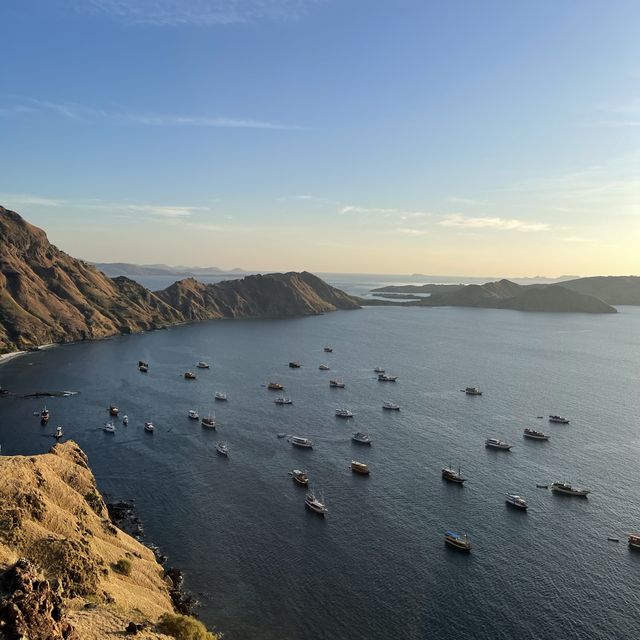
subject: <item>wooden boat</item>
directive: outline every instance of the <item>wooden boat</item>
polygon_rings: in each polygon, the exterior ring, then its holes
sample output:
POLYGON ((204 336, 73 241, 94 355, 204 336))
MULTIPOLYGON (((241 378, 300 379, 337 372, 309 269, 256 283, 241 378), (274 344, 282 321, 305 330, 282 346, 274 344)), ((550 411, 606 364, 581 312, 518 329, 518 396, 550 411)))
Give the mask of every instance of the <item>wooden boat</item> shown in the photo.
POLYGON ((351 462, 351 470, 356 473, 364 475, 369 475, 370 471, 367 464, 353 460, 351 462))
POLYGON ((471 548, 471 544, 467 535, 468 534, 460 534, 456 532, 451 531, 447 531, 445 534, 445 543, 450 546, 458 550, 465 552, 470 552, 471 548))

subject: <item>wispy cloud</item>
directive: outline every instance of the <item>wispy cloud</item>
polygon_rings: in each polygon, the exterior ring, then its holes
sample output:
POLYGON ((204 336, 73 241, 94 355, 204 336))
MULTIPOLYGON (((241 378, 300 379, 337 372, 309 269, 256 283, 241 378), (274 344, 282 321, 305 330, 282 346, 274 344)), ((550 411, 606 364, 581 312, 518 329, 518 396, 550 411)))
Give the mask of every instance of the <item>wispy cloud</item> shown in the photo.
POLYGON ((96 108, 76 103, 66 103, 28 98, 22 98, 22 104, 13 104, 0 108, 0 116, 6 116, 43 113, 53 113, 61 117, 79 122, 93 123, 100 122, 108 122, 127 125, 137 125, 157 127, 185 127, 241 128, 283 130, 300 130, 300 126, 249 119, 218 116, 159 114, 147 113, 124 110, 113 110, 96 108))
POLYGON ((2 193, 0 196, 0 200, 10 206, 31 205, 49 207, 59 207, 65 204, 64 200, 28 194, 2 193))
POLYGON ((551 229, 550 225, 546 223, 531 222, 515 219, 508 219, 497 217, 466 217, 456 214, 452 214, 443 217, 439 222, 440 226, 451 227, 458 227, 470 229, 489 229, 510 231, 511 230, 526 232, 534 232, 547 231, 551 229))
POLYGON ((473 199, 455 196, 449 196, 446 200, 450 203, 468 205, 476 205, 480 203, 473 199))
MULTIPOLYGON (((134 212, 138 212, 166 219, 178 219, 190 217, 194 212, 207 210, 207 207, 183 206, 160 205, 146 204, 128 204, 124 205, 115 205, 116 207, 123 206, 127 211, 134 212)), ((109 206, 113 207, 113 205, 101 205, 104 206, 109 206)))
POLYGON ((394 230, 397 232, 404 235, 416 237, 425 235, 428 232, 424 229, 413 228, 403 227, 399 227, 394 230))
POLYGON ((143 24, 157 26, 176 26, 185 25, 208 26, 252 22, 259 20, 291 21, 299 19, 314 5, 319 4, 323 0, 66 0, 77 11, 100 13, 112 16, 129 24, 143 24))
POLYGON ((403 220, 428 217, 432 215, 431 213, 422 211, 407 211, 402 209, 396 208, 366 207, 354 205, 348 205, 339 207, 338 213, 342 215, 353 214, 359 214, 398 218, 403 220))

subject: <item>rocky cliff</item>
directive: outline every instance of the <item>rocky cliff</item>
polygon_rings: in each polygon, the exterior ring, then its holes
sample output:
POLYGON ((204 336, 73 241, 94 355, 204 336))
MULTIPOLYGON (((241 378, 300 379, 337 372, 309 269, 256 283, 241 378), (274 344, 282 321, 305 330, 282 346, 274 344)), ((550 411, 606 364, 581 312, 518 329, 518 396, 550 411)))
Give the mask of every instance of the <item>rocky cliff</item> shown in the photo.
POLYGON ((111 637, 123 637, 125 628, 131 623, 141 627, 138 638, 170 638, 160 632, 157 623, 161 615, 173 615, 173 606, 163 568, 158 564, 152 551, 113 525, 88 464, 87 457, 74 442, 55 445, 47 455, 0 457, 0 637, 36 640, 96 640, 111 637))
POLYGON ((359 308, 356 299, 330 286, 308 272, 260 275, 208 285, 189 279, 178 282, 163 291, 153 293, 127 277, 109 278, 94 267, 70 256, 50 244, 44 231, 26 222, 16 213, 0 206, 0 353, 42 344, 100 338, 120 333, 137 332, 184 322, 217 318, 268 317, 317 314, 340 309, 359 308))

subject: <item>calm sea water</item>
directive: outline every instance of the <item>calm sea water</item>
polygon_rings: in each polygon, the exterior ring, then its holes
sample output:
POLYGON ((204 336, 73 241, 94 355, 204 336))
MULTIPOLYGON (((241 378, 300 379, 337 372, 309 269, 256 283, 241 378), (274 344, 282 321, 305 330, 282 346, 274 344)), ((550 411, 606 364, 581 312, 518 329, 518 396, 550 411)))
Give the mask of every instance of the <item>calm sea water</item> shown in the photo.
POLYGON ((201 597, 203 621, 223 631, 227 640, 346 639, 603 639, 640 637, 640 554, 629 552, 624 533, 640 529, 638 450, 640 443, 640 308, 621 307, 618 315, 527 314, 501 310, 372 308, 292 320, 218 321, 29 354, 0 366, 0 384, 20 394, 41 390, 75 390, 79 395, 47 400, 53 419, 45 429, 33 415, 43 401, 0 397, 0 442, 5 454, 27 454, 48 450, 57 424, 86 450, 102 492, 134 500, 145 523, 147 541, 159 544, 172 563, 185 569, 187 587, 201 597), (304 508, 304 491, 286 474, 292 467, 307 468, 314 486, 324 493, 330 512, 324 520, 304 508), (592 489, 589 499, 562 498, 535 485, 563 479, 592 489), (445 547, 442 534, 449 528, 468 532, 475 547, 468 557, 445 547), (131 421, 113 436, 100 431, 113 401, 131 421), (186 418, 189 408, 216 412, 219 430, 209 433, 186 418), (469 482, 463 488, 442 482, 439 469, 450 462, 460 465, 469 482), (264 384, 279 379, 296 404, 279 408, 264 384), (315 443, 313 451, 295 450, 278 432, 310 437, 315 443), (530 511, 518 513, 504 505, 506 491, 527 497, 530 511), (483 439, 495 435, 516 444, 510 453, 486 450, 483 439), (379 364, 400 377, 395 385, 376 382, 372 369, 379 364), (199 359, 214 365, 189 383, 181 375, 199 359), (523 440, 526 425, 552 433, 548 443, 523 440), (369 431, 375 444, 368 450, 349 441, 355 430, 369 431), (371 477, 354 476, 348 468, 352 457, 370 464, 371 477), (566 413, 571 425, 551 425, 535 416, 566 413), (215 454, 215 443, 223 438, 232 451, 228 461, 215 454), (468 397, 459 390, 468 384, 482 387, 483 397, 468 397), (349 421, 333 417, 337 407, 348 407, 357 415, 349 421), (330 376, 343 377, 346 390, 329 389, 330 376), (385 399, 401 404, 400 413, 382 412, 385 399), (143 431, 143 421, 152 419, 157 427, 153 436, 143 431), (148 375, 136 371, 139 358, 151 363, 148 375), (215 390, 228 392, 228 403, 213 402, 215 390), (304 366, 294 371, 286 365, 295 358, 304 366), (330 373, 317 370, 322 361, 330 365, 330 373))

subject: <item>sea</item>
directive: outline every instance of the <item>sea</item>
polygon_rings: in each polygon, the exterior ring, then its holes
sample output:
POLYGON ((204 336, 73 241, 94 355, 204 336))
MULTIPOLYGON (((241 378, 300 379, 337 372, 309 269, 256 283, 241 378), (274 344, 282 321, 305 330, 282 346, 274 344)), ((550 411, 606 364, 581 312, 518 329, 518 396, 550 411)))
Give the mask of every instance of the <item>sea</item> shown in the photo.
MULTIPOLYGON (((101 492, 112 498, 133 499, 145 529, 145 538, 184 571, 186 587, 200 600, 199 617, 229 640, 434 640, 455 639, 607 640, 640 638, 640 553, 628 550, 626 534, 640 530, 640 307, 619 307, 616 315, 532 313, 485 309, 374 307, 295 319, 214 321, 100 341, 66 345, 27 354, 0 365, 0 384, 12 393, 0 399, 0 444, 5 455, 42 453, 49 449, 58 425, 87 452, 101 492), (329 512, 324 518, 304 508, 305 491, 287 473, 294 468, 307 470, 313 489, 325 499, 329 512), (588 498, 568 498, 535 485, 566 481, 590 489, 588 498), (446 530, 467 533, 474 548, 467 555, 445 546, 446 530), (127 428, 118 420, 115 435, 102 431, 112 402, 130 419, 127 428), (218 428, 210 432, 186 417, 189 409, 216 416, 218 428), (463 487, 442 481, 440 469, 451 464, 468 479, 463 487), (276 406, 268 381, 281 381, 293 405, 276 406), (486 437, 499 437, 514 445, 509 453, 485 448, 486 437), (504 502, 507 492, 527 498, 529 511, 517 511, 504 502), (525 426, 551 435, 546 443, 522 438, 525 426), (379 382, 373 370, 377 365, 398 376, 397 383, 379 382), (295 449, 288 440, 291 435, 311 438, 312 450, 295 449), (355 431, 369 432, 373 446, 357 445, 350 438, 355 431), (352 474, 352 459, 369 464, 370 476, 352 474), (70 391, 65 397, 24 398, 28 393, 70 391), (52 416, 44 428, 35 414, 46 404, 52 416), (550 413, 569 417, 569 425, 549 424, 550 413), (218 441, 228 442, 228 460, 215 452, 218 441), (350 408, 354 418, 335 418, 336 408, 350 408), (473 398, 460 390, 477 385, 484 394, 473 398), (400 404, 400 412, 382 410, 385 400, 400 404), (329 388, 332 377, 344 379, 345 389, 329 388), (150 363, 148 374, 138 372, 138 359, 150 363), (227 402, 215 402, 215 391, 227 392, 227 402), (153 435, 142 429, 148 419, 156 425, 153 435), (194 368, 198 360, 212 364, 208 371, 194 368), (184 380, 186 370, 197 372, 197 381, 184 380)), ((380 284, 403 283, 395 279, 344 277, 331 282, 360 296, 380 284)))

